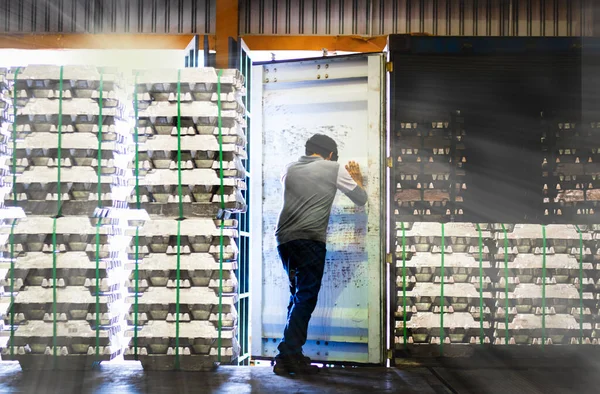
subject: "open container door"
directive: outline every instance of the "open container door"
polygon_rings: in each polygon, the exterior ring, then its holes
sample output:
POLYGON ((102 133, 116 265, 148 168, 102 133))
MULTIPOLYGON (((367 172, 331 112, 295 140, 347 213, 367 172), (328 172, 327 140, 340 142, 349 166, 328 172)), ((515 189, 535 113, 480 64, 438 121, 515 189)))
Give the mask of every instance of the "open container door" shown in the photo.
POLYGON ((335 139, 339 147, 341 166, 353 159, 359 163, 365 177, 369 201, 366 207, 357 207, 340 192, 335 199, 329 226, 325 272, 317 306, 310 321, 305 354, 315 360, 334 362, 382 363, 384 359, 385 335, 385 282, 384 247, 385 209, 381 194, 384 189, 385 125, 385 59, 383 54, 366 54, 270 63, 253 67, 253 156, 253 211, 262 213, 261 218, 252 221, 252 233, 263 237, 254 237, 252 251, 252 338, 252 356, 257 357, 274 357, 285 325, 289 295, 288 280, 277 253, 274 233, 282 201, 281 173, 286 165, 304 155, 305 141, 315 133, 323 133, 335 139))

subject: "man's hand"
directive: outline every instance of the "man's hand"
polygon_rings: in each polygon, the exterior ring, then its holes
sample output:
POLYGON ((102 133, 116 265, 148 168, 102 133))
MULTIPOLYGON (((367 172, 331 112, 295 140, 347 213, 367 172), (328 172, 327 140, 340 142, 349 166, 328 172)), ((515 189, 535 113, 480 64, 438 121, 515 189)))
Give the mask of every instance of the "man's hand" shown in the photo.
POLYGON ((345 167, 349 174, 359 187, 364 189, 363 182, 363 177, 361 172, 360 167, 357 162, 351 161, 345 166, 345 167))

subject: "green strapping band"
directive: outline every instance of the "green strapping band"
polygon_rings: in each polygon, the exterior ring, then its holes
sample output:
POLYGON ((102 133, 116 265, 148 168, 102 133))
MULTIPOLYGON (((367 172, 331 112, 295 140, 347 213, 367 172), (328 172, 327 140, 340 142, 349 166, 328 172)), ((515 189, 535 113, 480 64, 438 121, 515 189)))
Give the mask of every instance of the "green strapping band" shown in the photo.
MULTIPOLYGON (((16 179, 17 175, 16 168, 17 134, 17 81, 20 68, 17 68, 15 72, 13 84, 13 114, 12 137, 12 172, 13 202, 13 206, 17 208, 17 198, 16 179)), ((10 240, 11 282, 10 286, 11 300, 11 311, 10 324, 11 328, 10 337, 10 344, 11 342, 10 353, 11 357, 14 356, 14 313, 15 309, 14 284, 15 277, 14 273, 15 269, 15 257, 14 232, 16 221, 13 221, 11 227, 10 240)))
POLYGON ((139 242, 139 227, 136 227, 135 242, 135 269, 134 274, 135 284, 134 307, 134 358, 137 362, 138 358, 138 322, 139 300, 139 242))
POLYGON ((61 172, 62 150, 62 136, 63 116, 62 112, 63 104, 63 76, 64 68, 62 65, 60 68, 59 97, 59 104, 58 127, 58 147, 57 158, 58 162, 57 175, 57 191, 58 195, 57 206, 57 217, 62 216, 62 206, 61 183, 61 172))
MULTIPOLYGON (((135 72, 134 93, 134 112, 135 122, 134 126, 135 160, 135 181, 136 203, 136 208, 137 210, 141 209, 139 186, 139 125, 138 127, 139 119, 138 92, 138 79, 139 73, 135 72)), ((134 359, 138 361, 138 328, 139 294, 139 227, 136 227, 135 244, 135 284, 134 307, 134 359)))
MULTIPOLYGON (((100 337, 100 304, 99 300, 100 286, 99 282, 100 280, 100 232, 99 232, 102 221, 99 217, 96 226, 96 234, 95 275, 96 273, 95 290, 96 294, 95 299, 96 327, 95 334, 95 355, 97 359, 99 357, 100 337)), ((102 190, 101 177, 102 144, 103 116, 103 98, 104 78, 103 70, 100 68, 99 97, 99 106, 98 129, 97 138, 98 142, 97 151, 97 207, 102 208, 102 201, 101 194, 102 190)))
POLYGON ((100 291, 99 278, 99 265, 100 243, 100 234, 101 218, 98 218, 98 222, 96 225, 96 231, 95 238, 96 246, 95 250, 96 254, 95 260, 96 260, 95 272, 96 276, 95 287, 95 309, 96 317, 95 322, 96 326, 95 333, 95 345, 96 343, 95 354, 96 358, 100 357, 99 356, 100 335, 100 310, 99 295, 100 291))
POLYGON ((542 225, 543 246, 542 275, 542 350, 545 346, 546 330, 546 226, 542 225))
POLYGON ((579 286, 580 308, 580 322, 579 320, 580 328, 580 344, 583 344, 584 337, 583 330, 583 245, 582 232, 577 224, 575 227, 579 235, 579 243, 580 247, 579 260, 580 265, 579 276, 579 286))
POLYGON ((476 224, 476 228, 478 232, 479 237, 479 292, 480 297, 479 301, 480 305, 480 345, 484 345, 484 338, 485 336, 483 324, 484 311, 483 294, 483 247, 482 234, 481 229, 479 224, 476 224))
POLYGON ((11 357, 14 356, 14 314, 15 306, 14 285, 15 277, 14 273, 15 267, 14 259, 15 261, 14 246, 14 231, 16 220, 11 226, 10 241, 11 277, 10 286, 11 300, 10 327, 11 325, 10 338, 10 353, 11 357))
MULTIPOLYGON (((220 232, 219 274, 219 290, 218 321, 218 362, 221 362, 222 330, 222 314, 223 306, 222 302, 223 290, 223 266, 224 244, 224 224, 225 218, 223 215, 221 219, 220 232)), ((225 208, 224 193, 223 157, 222 127, 221 94, 221 78, 223 71, 222 69, 218 71, 217 86, 218 121, 219 152, 220 172, 220 197, 221 209, 224 213, 225 208)))
POLYGON ((176 337, 175 344, 176 348, 175 353, 176 360, 175 361, 175 369, 180 369, 179 349, 179 345, 180 339, 179 340, 180 321, 179 317, 180 309, 180 266, 181 244, 181 220, 177 220, 177 260, 176 283, 176 337))
POLYGON ((176 319, 175 358, 175 369, 180 369, 179 341, 180 319, 179 313, 180 311, 180 272, 181 250, 181 222, 184 218, 183 217, 182 175, 181 166, 181 70, 178 70, 177 89, 177 141, 178 185, 179 211, 179 216, 177 220, 177 257, 176 280, 176 319))
POLYGON ((178 70, 177 93, 177 148, 178 176, 179 217, 179 221, 184 219, 183 201, 182 200, 183 196, 182 175, 181 162, 182 158, 181 145, 181 70, 178 70))
POLYGON ((98 143, 97 160, 98 164, 97 175, 97 184, 98 204, 98 208, 102 207, 101 196, 102 189, 101 178, 101 166, 102 154, 101 150, 102 146, 103 114, 103 91, 104 85, 103 74, 103 70, 100 70, 99 95, 99 106, 98 129, 97 137, 98 143))
POLYGON ((14 285, 15 277, 14 273, 15 267, 14 258, 15 260, 14 247, 14 234, 15 222, 11 225, 10 242, 11 276, 10 287, 11 301, 10 308, 11 306, 10 321, 11 330, 10 333, 10 353, 11 357, 14 356, 14 314, 15 306, 14 285))
POLYGON ((444 302, 445 266, 445 227, 444 223, 441 223, 441 283, 440 306, 440 354, 443 355, 443 349, 445 337, 444 326, 444 302))
POLYGON ((53 251, 53 308, 53 353, 54 368, 56 365, 57 359, 57 300, 56 281, 57 249, 57 244, 56 227, 57 217, 53 217, 53 231, 52 235, 53 251))
POLYGON ((405 351, 408 347, 408 337, 406 307, 407 307, 406 286, 406 244, 405 229, 404 222, 401 222, 402 234, 402 266, 403 288, 403 329, 404 345, 405 351))
POLYGON ((505 344, 508 345, 509 343, 509 303, 508 290, 509 282, 508 278, 509 273, 508 266, 508 244, 507 231, 503 223, 501 226, 503 231, 504 239, 504 265, 505 287, 505 344))
POLYGON ((57 213, 53 220, 53 231, 52 235, 53 249, 53 366, 56 367, 57 361, 57 278, 57 240, 56 227, 57 219, 62 216, 61 175, 62 147, 62 136, 63 116, 62 112, 63 104, 63 76, 64 68, 62 65, 60 68, 59 95, 58 133, 57 168, 57 191, 58 195, 57 204, 57 213))

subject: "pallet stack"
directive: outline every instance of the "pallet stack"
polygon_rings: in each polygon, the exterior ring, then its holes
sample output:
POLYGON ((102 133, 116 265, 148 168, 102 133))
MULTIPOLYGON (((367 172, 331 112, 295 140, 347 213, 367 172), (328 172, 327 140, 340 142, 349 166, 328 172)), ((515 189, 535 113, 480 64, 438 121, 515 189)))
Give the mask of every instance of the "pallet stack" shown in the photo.
MULTIPOLYGON (((8 314, 14 323, 10 343, 3 350, 3 357, 18 360, 24 368, 86 368, 97 362, 115 357, 122 352, 126 309, 124 305, 126 290, 123 272, 127 262, 127 248, 131 221, 126 204, 127 184, 131 178, 130 162, 133 145, 124 117, 124 97, 117 74, 91 67, 31 66, 12 70, 8 79, 11 84, 11 104, 16 115, 11 126, 18 136, 16 155, 16 180, 10 200, 26 211, 27 219, 15 227, 13 247, 20 253, 11 274, 16 278, 16 296, 8 314)), ((144 216, 136 215, 143 223, 144 216)))
MULTIPOLYGON (((13 165, 16 165, 16 158, 14 152, 14 143, 15 139, 13 135, 12 120, 14 115, 11 103, 11 96, 9 80, 7 78, 8 69, 0 68, 0 228, 3 230, 13 225, 15 221, 24 218, 24 214, 23 209, 7 206, 6 201, 10 196, 14 181, 14 176, 13 165)), ((9 231, 1 231, 0 246, 4 246, 8 240, 9 231)), ((11 262, 2 260, 3 263, 9 263, 11 262)), ((8 257, 3 255, 2 259, 8 257)))
MULTIPOLYGON (((506 345, 550 345, 595 344, 598 330, 598 291, 596 265, 599 258, 596 230, 593 225, 554 224, 550 225, 446 223, 442 242, 442 222, 468 220, 471 213, 462 208, 461 194, 467 186, 462 180, 467 153, 461 143, 464 130, 460 116, 453 114, 451 121, 427 124, 403 123, 396 134, 394 173, 396 183, 395 238, 396 300, 396 349, 428 354, 451 353, 470 347, 445 346, 416 346, 427 344, 487 344, 500 347, 506 345), (456 208, 445 213, 435 210, 438 194, 456 208), (453 198, 438 180, 455 179, 447 186, 456 185, 453 198), (450 154, 451 158, 438 164, 435 158, 441 147, 442 154, 450 154), (443 145, 453 137, 457 138, 455 144, 443 145), (430 210, 419 208, 419 204, 430 205, 430 210), (428 190, 424 190, 425 180, 429 181, 428 190)), ((544 213, 548 223, 595 223, 599 196, 596 191, 600 168, 596 168, 599 158, 595 143, 600 124, 594 123, 583 125, 565 121, 549 125, 541 141, 544 154, 542 169, 544 213)))
MULTIPOLYGON (((491 326, 491 311, 493 307, 493 297, 490 274, 492 269, 489 248, 483 242, 488 242, 491 236, 490 229, 486 226, 480 226, 481 233, 473 223, 452 223, 444 224, 419 222, 415 223, 396 222, 396 294, 397 306, 395 314, 396 350, 409 350, 416 354, 429 354, 433 348, 421 345, 460 344, 472 344, 489 343, 492 337, 491 326), (480 236, 482 241, 481 255, 479 254, 480 236)), ((460 350, 453 346, 453 350, 460 350)))
POLYGON ((596 308, 595 279, 595 270, 591 248, 593 241, 592 233, 584 226, 576 227, 572 225, 547 225, 544 230, 541 225, 508 225, 503 227, 495 225, 494 237, 496 245, 495 266, 498 271, 498 281, 494 283, 496 306, 494 329, 494 343, 498 345, 511 344, 541 345, 560 344, 592 343, 592 323, 596 308))
POLYGON ((600 135, 600 122, 592 122, 585 124, 570 122, 558 122, 550 125, 543 139, 543 145, 545 156, 542 164, 544 203, 544 214, 550 223, 594 223, 598 221, 600 212, 598 206, 600 199, 600 150, 597 146, 598 135, 600 135))
POLYGON ((597 261, 599 256, 596 231, 592 226, 550 225, 448 223, 444 225, 444 239, 442 248, 442 223, 410 223, 396 222, 396 347, 398 351, 407 350, 414 355, 439 355, 440 350, 447 355, 469 354, 470 349, 453 345, 462 344, 502 346, 507 345, 554 345, 597 344, 598 294, 597 261), (443 341, 446 347, 417 345, 440 345, 443 341))
POLYGON ((466 162, 464 142, 465 132, 460 116, 453 116, 453 121, 438 121, 418 123, 402 123, 400 129, 396 134, 396 152, 394 168, 396 191, 394 213, 396 220, 413 221, 440 221, 459 220, 465 214, 462 205, 462 195, 466 189, 464 166, 466 162))
MULTIPOLYGON (((12 123, 12 119, 14 115, 11 103, 11 97, 10 86, 7 74, 8 70, 4 68, 0 68, 0 228, 4 230, 10 227, 20 219, 24 218, 24 213, 21 208, 9 207, 6 203, 10 196, 14 180, 13 164, 16 164, 16 158, 14 152, 14 143, 12 123)), ((8 240, 9 231, 1 231, 0 246, 4 246, 8 240)), ((11 263, 4 260, 7 256, 2 255, 2 263, 11 263)))
POLYGON ((237 283, 234 271, 237 267, 237 221, 228 218, 230 213, 243 210, 245 205, 242 195, 245 174, 241 161, 245 156, 244 108, 241 101, 243 78, 236 70, 219 70, 205 68, 143 72, 136 74, 134 97, 135 134, 140 142, 137 160, 142 177, 131 200, 149 213, 152 219, 140 232, 129 253, 139 255, 140 263, 130 283, 130 290, 137 289, 130 298, 129 324, 135 328, 129 334, 131 338, 125 359, 139 359, 146 369, 208 370, 221 363, 229 363, 236 359, 239 351, 236 339, 237 320, 236 307, 237 283))
POLYGON ((14 321, 9 312, 15 294, 14 289, 20 285, 15 280, 12 269, 16 260, 16 254, 14 248, 9 244, 12 240, 11 233, 15 224, 26 216, 21 208, 7 206, 6 202, 10 197, 13 184, 13 163, 15 158, 13 152, 13 133, 11 120, 13 115, 10 99, 9 83, 7 79, 7 69, 0 67, 0 176, 0 294, 0 348, 5 348, 10 338, 10 328, 14 321))

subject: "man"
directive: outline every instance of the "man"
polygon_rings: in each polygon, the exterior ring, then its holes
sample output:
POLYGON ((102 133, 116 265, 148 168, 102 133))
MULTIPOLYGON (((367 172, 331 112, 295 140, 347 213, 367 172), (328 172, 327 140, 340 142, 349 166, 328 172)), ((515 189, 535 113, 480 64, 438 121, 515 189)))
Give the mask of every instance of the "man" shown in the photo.
POLYGON ((336 142, 326 135, 316 134, 309 139, 306 144, 305 156, 287 166, 282 179, 284 189, 283 204, 275 234, 278 246, 278 252, 289 279, 291 296, 288 307, 287 322, 282 340, 278 347, 279 353, 275 359, 274 370, 275 374, 310 374, 318 372, 318 367, 311 365, 309 358, 303 355, 302 348, 306 341, 309 321, 316 305, 324 270, 326 251, 326 234, 333 202, 338 189, 348 196, 355 204, 362 206, 367 203, 367 195, 364 189, 362 175, 358 164, 352 161, 344 167, 337 163, 338 151, 336 142))

